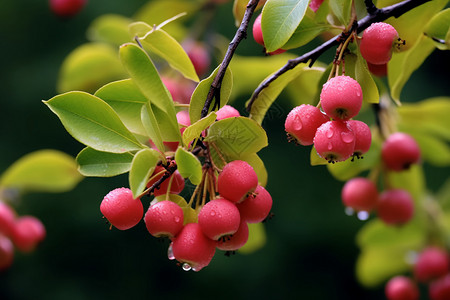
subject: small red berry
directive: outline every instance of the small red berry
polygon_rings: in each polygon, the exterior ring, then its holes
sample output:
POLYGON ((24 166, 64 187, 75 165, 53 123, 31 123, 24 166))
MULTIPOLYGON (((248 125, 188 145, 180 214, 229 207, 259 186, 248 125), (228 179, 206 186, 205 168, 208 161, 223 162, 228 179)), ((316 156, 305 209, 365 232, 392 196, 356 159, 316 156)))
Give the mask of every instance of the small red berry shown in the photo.
POLYGON ((191 60, 197 74, 201 76, 205 75, 209 69, 211 64, 211 60, 210 55, 206 47, 203 43, 199 42, 191 41, 183 43, 183 47, 191 60))
POLYGON ((430 300, 446 300, 450 299, 450 274, 448 274, 430 283, 429 288, 429 292, 430 300))
POLYGON ((377 210, 378 217, 388 225, 401 225, 408 222, 413 216, 414 210, 414 204, 413 200, 411 196, 406 190, 398 189, 392 189, 390 190, 386 190, 381 193, 379 197, 378 203, 377 210))
POLYGON ((324 0, 311 0, 309 4, 309 6, 314 12, 318 12, 317 11, 320 7, 324 0))
MULTIPOLYGON (((256 43, 261 44, 259 45, 265 46, 263 38, 263 35, 261 25, 261 20, 262 14, 261 14, 255 19, 252 30, 254 39, 256 43)), ((274 55, 284 53, 286 50, 280 48, 272 52, 268 53, 270 55, 274 55)))
POLYGON ((249 230, 247 222, 245 220, 241 220, 240 225, 237 231, 231 236, 219 240, 217 244, 217 248, 221 250, 228 251, 235 251, 245 245, 248 240, 249 234, 249 230))
POLYGON ((373 210, 377 205, 378 201, 378 191, 376 185, 370 180, 366 178, 362 177, 355 177, 346 182, 342 189, 341 196, 343 203, 346 207, 350 207, 357 211, 365 211, 369 212, 373 210))
POLYGON ((164 200, 156 203, 152 204, 147 211, 144 217, 146 227, 150 234, 156 237, 166 236, 171 238, 177 235, 181 230, 183 226, 184 219, 183 212, 182 208, 177 204, 171 201, 164 200))
POLYGON ((317 130, 314 139, 314 146, 319 156, 331 163, 343 161, 351 157, 354 152, 355 142, 355 135, 346 122, 336 121, 328 121, 320 126, 317 130))
POLYGON ((308 145, 312 145, 318 127, 331 119, 321 112, 319 108, 308 104, 303 104, 294 108, 293 108, 287 116, 285 123, 285 129, 288 134, 290 139, 295 139, 299 144, 307 146, 308 145))
POLYGON ((235 202, 240 202, 246 198, 247 194, 253 192, 256 188, 258 184, 258 180, 257 175, 252 166, 250 166, 247 162, 240 160, 235 160, 225 165, 222 171, 218 177, 218 191, 221 196, 230 201, 235 202))
MULTIPOLYGON (((184 179, 181 175, 177 169, 173 174, 162 182, 159 188, 154 189, 153 193, 155 197, 166 194, 170 184, 170 193, 174 194, 178 194, 185 188, 185 183, 184 179)), ((153 173, 152 178, 147 184, 147 187, 151 187, 155 183, 164 176, 165 167, 157 165, 153 173), (158 176, 154 176, 158 174, 158 176)))
POLYGON ((228 200, 222 198, 218 198, 207 203, 202 207, 198 215, 198 223, 204 234, 212 240, 219 240, 220 238, 234 234, 238 230, 240 222, 240 214, 238 209, 234 203, 228 200))
POLYGON ((357 81, 348 76, 343 75, 341 76, 337 76, 332 78, 324 84, 320 96, 320 102, 323 110, 329 117, 338 120, 347 120, 357 115, 361 109, 363 96, 361 87, 357 81))
POLYGON ((372 64, 368 62, 367 61, 367 65, 370 72, 374 75, 378 77, 383 77, 387 76, 387 69, 388 65, 387 63, 383 64, 372 64))
POLYGON ((191 267, 194 271, 198 271, 207 266, 214 256, 217 243, 204 235, 198 223, 187 223, 177 236, 173 238, 172 247, 172 253, 175 259, 184 264, 183 268, 190 271, 191 267))
POLYGON ((417 260, 414 266, 414 275, 416 279, 420 282, 426 283, 445 275, 450 271, 450 263, 448 253, 443 249, 436 247, 428 247, 422 251, 419 255, 417 260))
POLYGON ((365 123, 361 121, 357 120, 349 120, 348 123, 349 126, 354 133, 355 135, 355 146, 353 155, 359 158, 368 151, 369 151, 371 144, 372 138, 371 131, 368 125, 365 123))
POLYGON ((220 120, 233 117, 239 117, 240 115, 239 111, 233 107, 229 105, 224 105, 223 107, 219 109, 216 113, 217 117, 216 120, 220 120))
POLYGON ((46 235, 46 231, 44 226, 40 220, 33 216, 22 216, 17 219, 16 222, 12 237, 13 242, 18 249, 23 252, 30 252, 35 249, 39 242, 40 242, 44 239, 46 235))
POLYGON ((104 216, 112 225, 121 230, 125 230, 135 226, 141 219, 143 215, 143 207, 140 199, 134 199, 131 190, 127 188, 118 188, 109 192, 104 198, 101 203, 100 208, 101 211, 104 216))
POLYGON ((241 219, 243 219, 249 223, 258 223, 263 221, 269 214, 273 204, 272 198, 268 191, 262 186, 258 185, 254 193, 249 195, 245 200, 237 204, 239 210, 241 215, 241 219))
POLYGON ((14 246, 10 239, 4 235, 0 234, 0 271, 4 270, 8 268, 12 265, 14 257, 14 246))
POLYGON ((398 276, 391 278, 388 282, 385 287, 385 293, 388 300, 418 300, 420 295, 419 290, 417 286, 409 277, 403 276, 398 276))
POLYGON ((196 87, 195 83, 191 81, 184 78, 177 78, 165 76, 161 76, 161 80, 168 90, 174 102, 177 102, 183 104, 189 104, 192 94, 196 87))
POLYGON ((50 0, 49 3, 51 10, 57 15, 61 17, 71 17, 75 15, 80 12, 82 8, 86 5, 87 1, 88 0, 50 0))
POLYGON ((391 59, 393 46, 395 41, 399 39, 398 34, 396 30, 392 25, 382 22, 372 23, 367 29, 364 30, 361 40, 360 47, 361 54, 366 61, 376 65, 385 64, 391 59))
POLYGON ((405 133, 397 132, 390 135, 384 142, 382 146, 381 155, 383 161, 385 166, 390 170, 395 171, 402 171, 408 169, 411 165, 419 162, 421 154, 419 146, 413 137, 405 133))
POLYGON ((15 213, 11 207, 5 203, 1 201, 0 202, 0 234, 3 234, 9 237, 12 235, 13 230, 15 222, 15 213))

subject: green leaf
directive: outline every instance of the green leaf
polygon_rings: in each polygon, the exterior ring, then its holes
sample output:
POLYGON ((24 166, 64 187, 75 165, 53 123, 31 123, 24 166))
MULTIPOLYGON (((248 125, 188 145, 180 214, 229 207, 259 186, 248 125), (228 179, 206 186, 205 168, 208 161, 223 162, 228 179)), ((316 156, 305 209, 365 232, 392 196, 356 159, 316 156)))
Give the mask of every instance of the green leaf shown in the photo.
POLYGON ((268 0, 264 6, 261 21, 261 25, 266 48, 267 52, 272 52, 282 47, 290 38, 302 20, 308 7, 309 0, 268 0))
POLYGON ((191 141, 199 137, 203 131, 215 122, 217 116, 215 112, 211 112, 211 113, 206 116, 206 117, 201 119, 189 126, 185 129, 182 136, 183 144, 184 146, 188 147, 191 141))
MULTIPOLYGON (((202 80, 197 86, 192 95, 190 104, 189 109, 189 113, 190 119, 192 124, 198 121, 201 117, 201 112, 203 108, 212 84, 218 72, 220 64, 213 72, 210 76, 202 80)), ((233 77, 230 68, 228 67, 225 72, 225 74, 221 84, 220 91, 220 107, 222 107, 227 103, 230 96, 233 84, 233 77)), ((212 111, 212 107, 215 105, 213 101, 208 112, 208 113, 212 111)), ((219 110, 216 107, 215 111, 219 110)))
POLYGON ((168 62, 172 68, 179 71, 185 77, 194 81, 199 81, 197 74, 191 60, 181 45, 171 36, 162 29, 154 28, 142 22, 138 22, 136 28, 134 23, 130 25, 130 30, 133 34, 138 36, 140 41, 144 48, 154 53, 168 62), (146 31, 142 33, 142 29, 145 28, 144 24, 147 25, 146 31))
POLYGON ((59 79, 57 85, 57 89, 59 93, 75 90, 93 92, 100 87, 105 84, 112 81, 126 78, 126 73, 117 56, 117 52, 116 48, 109 45, 97 43, 88 43, 77 48, 66 57, 61 67, 59 79))
MULTIPOLYGON (((235 23, 236 27, 239 27, 242 21, 248 4, 248 0, 234 0, 233 7, 233 14, 235 19, 235 23)), ((263 7, 266 1, 264 0, 260 0, 258 3, 256 9, 255 7, 255 12, 262 7, 263 7)))
POLYGON ((341 24, 346 26, 349 25, 351 14, 351 10, 352 0, 329 0, 329 5, 332 11, 337 18, 340 22, 341 24))
POLYGON ((100 88, 94 95, 100 98, 110 105, 118 115, 127 128, 133 133, 145 136, 146 132, 142 124, 140 116, 142 107, 147 101, 147 100, 130 78, 125 80, 117 81, 110 83, 100 88))
POLYGON ((192 184, 196 185, 200 184, 202 177, 202 166, 200 162, 197 157, 190 152, 179 146, 175 154, 175 159, 177 163, 177 168, 180 174, 184 178, 188 178, 192 184))
POLYGON ((74 158, 62 152, 54 150, 39 150, 28 154, 22 157, 15 162, 4 172, 0 178, 0 188, 12 188, 20 190, 22 192, 64 192, 73 189, 83 178, 77 170, 77 165, 74 158))
POLYGON ((314 146, 311 148, 310 157, 310 162, 311 166, 324 165, 325 165, 329 164, 327 160, 319 156, 314 146))
POLYGON ((161 152, 164 152, 165 147, 164 146, 161 131, 151 106, 147 104, 148 105, 146 105, 142 107, 141 116, 142 123, 147 133, 151 140, 155 145, 161 152))
POLYGON ((252 105, 250 112, 250 118, 254 120, 259 124, 261 124, 264 118, 266 113, 272 104, 287 85, 298 76, 303 71, 305 64, 300 64, 289 71, 284 73, 280 76, 274 81, 257 96, 252 105))
POLYGON ((429 134, 410 130, 407 126, 399 126, 400 130, 411 135, 415 139, 419 146, 421 150, 421 154, 422 160, 426 161, 436 166, 444 167, 450 165, 450 147, 448 143, 436 136, 429 134))
POLYGON ((60 119, 67 131, 76 139, 80 142, 94 149, 101 151, 117 153, 138 150, 143 147, 121 121, 119 117, 109 105, 99 98, 84 92, 69 92, 64 94, 58 95, 49 100, 44 102, 60 119))
POLYGON ((80 173, 84 176, 101 177, 110 177, 122 174, 128 172, 130 169, 133 156, 131 153, 115 153, 103 152, 87 147, 82 150, 78 155, 76 159, 79 165, 79 169, 80 173))
POLYGON ((289 94, 291 102, 293 107, 303 104, 307 104, 316 105, 319 100, 319 92, 320 92, 318 83, 324 73, 325 69, 321 67, 314 67, 310 68, 304 68, 302 72, 287 85, 287 91, 289 94))
POLYGON ((386 182, 389 182, 390 188, 394 188, 407 190, 411 195, 414 199, 417 204, 425 195, 426 190, 425 179, 422 167, 416 164, 411 166, 408 170, 405 170, 401 172, 390 172, 386 174, 386 182))
POLYGON ((128 28, 129 24, 133 21, 131 19, 115 14, 105 14, 95 19, 90 25, 87 32, 88 39, 95 42, 99 42, 111 44, 115 46, 119 46, 122 44, 131 40, 128 28))
POLYGON ((283 45, 283 49, 290 49, 297 48, 303 46, 307 44, 322 33, 332 28, 330 24, 319 24, 314 21, 311 17, 305 16, 300 23, 288 41, 283 45))
POLYGON ((173 101, 167 89, 161 80, 157 70, 148 56, 141 48, 134 44, 129 43, 121 46, 119 52, 121 60, 131 77, 133 81, 142 93, 149 101, 151 105, 156 107, 158 109, 153 109, 157 122, 165 125, 161 132, 165 141, 180 141, 181 137, 176 117, 176 113, 173 101))
POLYGON ((450 50, 450 41, 449 37, 450 27, 450 8, 447 8, 434 16, 427 25, 424 32, 427 36, 445 41, 445 44, 435 42, 435 45, 438 49, 443 50, 450 50))
POLYGON ((247 242, 244 246, 239 249, 239 253, 246 254, 250 254, 262 248, 266 243, 267 238, 266 233, 266 231, 263 224, 261 223, 248 223, 249 231, 249 237, 247 242))
POLYGON ((346 181, 356 176, 364 171, 372 169, 378 165, 379 165, 380 161, 381 145, 379 141, 373 139, 371 147, 367 153, 362 156, 364 157, 359 159, 355 158, 354 160, 348 159, 345 161, 333 164, 327 164, 328 170, 332 176, 336 178, 337 180, 346 181))
POLYGON ((226 156, 237 159, 257 152, 268 145, 267 135, 264 129, 254 121, 246 117, 233 117, 218 121, 211 125, 208 131, 206 141, 215 145, 215 148, 220 149, 221 153, 226 156))
POLYGON ((391 96, 395 101, 400 101, 400 96, 402 89, 414 71, 420 67, 424 61, 431 53, 435 48, 432 40, 424 36, 423 35, 413 48, 407 51, 393 55, 388 65, 388 80, 391 91, 391 96))
POLYGON ((379 103, 379 98, 380 98, 377 85, 373 79, 371 74, 368 68, 366 60, 362 56, 360 52, 358 46, 357 51, 357 58, 355 68, 355 78, 361 86, 363 94, 363 101, 367 103, 379 103))
POLYGON ((146 148, 136 153, 132 161, 129 177, 130 188, 133 194, 133 198, 137 198, 145 189, 149 179, 153 172, 158 162, 161 158, 160 153, 152 149, 146 148))
POLYGON ((411 269, 411 265, 407 261, 407 256, 409 249, 397 249, 399 248, 390 249, 366 248, 368 249, 363 249, 356 262, 356 274, 359 281, 363 286, 370 288, 376 287, 384 283, 388 279, 396 275, 407 271, 411 269))

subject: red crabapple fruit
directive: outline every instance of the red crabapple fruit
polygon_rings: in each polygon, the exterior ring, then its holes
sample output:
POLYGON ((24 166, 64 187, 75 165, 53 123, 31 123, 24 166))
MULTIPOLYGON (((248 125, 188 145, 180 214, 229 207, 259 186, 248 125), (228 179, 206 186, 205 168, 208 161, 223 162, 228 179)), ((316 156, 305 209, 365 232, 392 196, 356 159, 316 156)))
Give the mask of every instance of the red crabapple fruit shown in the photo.
POLYGON ((450 299, 450 273, 434 281, 429 284, 429 292, 430 300, 446 300, 450 299))
POLYGON ((14 228, 15 220, 15 214, 12 208, 8 205, 2 201, 0 201, 0 234, 3 234, 9 237, 11 236, 14 228))
POLYGON ((250 194, 245 200, 237 204, 240 214, 242 219, 249 223, 257 223, 261 222, 266 219, 270 212, 273 203, 272 198, 268 191, 262 186, 258 185, 254 193, 250 194))
POLYGON ((198 271, 207 266, 214 256, 217 243, 204 235, 198 223, 187 223, 177 236, 173 238, 172 247, 173 257, 183 264, 183 269, 188 270, 193 269, 194 271, 198 271))
MULTIPOLYGON (((184 189, 185 185, 184 179, 181 175, 177 169, 172 175, 163 181, 158 189, 154 189, 153 193, 155 197, 166 194, 170 184, 170 193, 174 194, 178 194, 184 189)), ((155 176, 147 183, 147 187, 151 187, 155 183, 164 176, 165 167, 157 165, 153 173, 152 177, 155 176), (154 175, 160 174, 157 176, 154 175)))
POLYGON ((238 230, 240 223, 240 214, 238 209, 234 203, 228 200, 222 198, 218 198, 210 201, 202 207, 198 215, 198 223, 204 234, 209 238, 216 241, 223 237, 234 234, 238 230))
POLYGON ((50 8, 54 14, 58 16, 68 18, 66 17, 71 17, 77 14, 86 4, 87 0, 50 0, 49 2, 50 8))
POLYGON ((324 0, 311 0, 309 4, 309 6, 314 12, 318 12, 317 11, 320 7, 324 0))
POLYGON ((372 64, 378 65, 385 64, 391 59, 394 42, 400 39, 396 30, 392 25, 382 22, 378 22, 370 25, 363 33, 360 44, 360 48, 361 54, 366 61, 372 64))
POLYGON ((221 250, 228 251, 235 251, 245 245, 248 240, 249 234, 249 230, 247 222, 245 220, 241 220, 240 225, 237 231, 231 236, 224 239, 220 239, 217 244, 217 248, 221 250))
POLYGON ((177 78, 165 76, 161 76, 161 80, 168 90, 174 102, 177 102, 183 104, 189 104, 192 94, 196 87, 195 83, 191 81, 184 78, 177 78))
POLYGON ((147 229, 151 235, 157 237, 166 236, 171 238, 177 235, 181 230, 183 226, 184 219, 183 212, 182 208, 177 204, 171 201, 165 200, 152 204, 147 211, 144 217, 145 224, 147 229))
POLYGON ((389 190, 386 190, 381 193, 379 197, 377 209, 377 213, 379 218, 385 223, 389 225, 401 225, 408 222, 413 216, 414 210, 414 203, 412 198, 410 194, 406 190, 398 189, 393 189, 389 190))
POLYGON ((450 271, 450 262, 448 253, 444 249, 432 246, 425 249, 420 253, 414 266, 414 276, 419 282, 426 283, 443 276, 450 271))
POLYGON ((387 169, 394 171, 402 171, 408 169, 411 165, 419 162, 421 154, 419 146, 413 137, 408 134, 401 132, 397 132, 390 135, 384 142, 382 146, 381 154, 382 160, 387 169))
POLYGON ((287 116, 285 123, 285 129, 288 135, 290 140, 296 140, 299 144, 307 146, 308 145, 312 145, 318 127, 329 120, 329 117, 322 113, 319 108, 308 104, 303 104, 294 108, 293 108, 287 116))
POLYGON ((378 65, 367 62, 368 70, 369 68, 370 73, 378 77, 383 77, 387 76, 387 69, 388 65, 387 63, 378 65))
MULTIPOLYGON (((252 28, 253 35, 255 42, 263 46, 265 46, 263 38, 263 35, 261 25, 261 20, 262 14, 260 14, 255 20, 253 26, 253 30, 252 28)), ((287 50, 281 49, 281 48, 269 53, 271 55, 281 54, 287 50)))
POLYGON ((219 109, 216 113, 217 117, 216 119, 217 121, 228 118, 233 117, 239 117, 240 115, 239 111, 233 107, 229 105, 225 105, 219 109))
POLYGON ((336 121, 328 121, 320 126, 317 130, 314 139, 314 146, 319 156, 331 163, 343 161, 351 157, 354 152, 355 142, 355 135, 346 122, 336 121))
POLYGON ((321 106, 325 113, 331 118, 338 120, 347 120, 357 115, 361 109, 363 97, 361 87, 357 81, 348 76, 343 75, 341 76, 337 76, 332 78, 324 84, 320 96, 320 100, 321 106))
POLYGON ((106 219, 114 226, 120 230, 125 230, 135 226, 141 219, 143 215, 143 207, 140 199, 134 199, 131 190, 127 188, 118 188, 111 191, 106 195, 102 201, 100 206, 100 210, 106 219))
POLYGON ((218 190, 219 194, 224 198, 235 203, 240 202, 246 198, 248 193, 253 192, 256 188, 258 184, 258 180, 257 175, 252 166, 250 166, 247 162, 240 160, 232 161, 225 165, 222 171, 219 175, 217 180, 218 190))
POLYGON ((346 182, 342 189, 341 193, 341 197, 344 205, 353 209, 356 211, 365 211, 369 212, 373 210, 377 205, 378 201, 378 191, 376 185, 370 180, 366 178, 362 177, 355 177, 346 182))
POLYGON ((0 271, 4 270, 8 268, 12 265, 14 257, 14 246, 10 239, 4 235, 0 234, 0 271))
POLYGON ((349 126, 354 133, 355 135, 355 146, 353 155, 359 158, 369 150, 371 145, 372 138, 371 131, 368 125, 365 123, 361 121, 357 120, 349 120, 348 123, 349 126))
POLYGON ((35 249, 39 242, 40 242, 44 239, 46 235, 46 231, 44 226, 40 220, 33 216, 22 216, 17 219, 13 232, 12 239, 15 245, 20 251, 25 252, 30 252, 35 249))
POLYGON ((409 277, 403 276, 397 276, 390 279, 387 283, 385 287, 385 293, 388 300, 418 300, 420 295, 419 290, 416 284, 409 277))
POLYGON ((191 60, 194 67, 198 76, 202 76, 207 73, 209 69, 211 64, 211 60, 210 55, 206 47, 203 43, 199 42, 191 41, 183 43, 183 47, 191 60))

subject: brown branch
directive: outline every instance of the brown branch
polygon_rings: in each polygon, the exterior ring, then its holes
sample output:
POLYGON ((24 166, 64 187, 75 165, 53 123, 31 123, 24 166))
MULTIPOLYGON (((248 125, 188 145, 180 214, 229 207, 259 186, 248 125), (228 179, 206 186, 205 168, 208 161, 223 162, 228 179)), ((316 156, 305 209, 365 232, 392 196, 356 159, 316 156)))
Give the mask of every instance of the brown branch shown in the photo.
MULTIPOLYGON (((233 39, 230 43, 226 53, 222 62, 220 65, 218 72, 212 83, 203 108, 201 112, 201 118, 205 117, 208 113, 212 102, 214 98, 217 98, 220 92, 221 84, 227 68, 239 44, 246 36, 247 29, 251 18, 259 0, 250 0, 247 5, 247 7, 242 21, 233 39)), ((215 106, 220 107, 220 99, 216 99, 215 106)))
MULTIPOLYGON (((294 59, 289 60, 285 65, 261 83, 255 90, 247 105, 247 111, 250 111, 252 106, 258 95, 274 81, 283 74, 297 66, 297 64, 310 62, 309 64, 310 68, 318 58, 326 51, 332 47, 339 44, 344 33, 343 33, 334 37, 320 45, 316 48, 294 59)), ((356 32, 359 33, 371 25, 372 23, 384 21, 390 17, 395 17, 397 18, 407 12, 431 0, 406 0, 390 6, 380 9, 376 8, 370 0, 364 0, 368 11, 368 14, 358 22, 356 32)))

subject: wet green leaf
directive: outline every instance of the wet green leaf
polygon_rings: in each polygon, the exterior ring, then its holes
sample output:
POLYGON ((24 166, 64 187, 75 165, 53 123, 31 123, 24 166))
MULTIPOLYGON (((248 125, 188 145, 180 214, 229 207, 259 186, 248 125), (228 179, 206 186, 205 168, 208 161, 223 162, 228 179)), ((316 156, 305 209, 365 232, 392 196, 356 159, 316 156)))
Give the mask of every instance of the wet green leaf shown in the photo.
POLYGON ((12 188, 20 190, 22 192, 64 192, 73 189, 83 178, 77 170, 78 167, 74 158, 62 152, 54 150, 39 150, 28 154, 20 158, 4 171, 0 178, 0 188, 12 188))
POLYGON ((153 172, 158 162, 161 158, 160 153, 152 149, 146 148, 136 153, 132 161, 129 177, 130 188, 133 194, 133 198, 137 198, 145 189, 149 179, 153 172))
POLYGON ((177 168, 180 174, 184 178, 188 178, 192 184, 196 185, 200 184, 202 177, 202 166, 200 162, 197 157, 190 152, 179 146, 175 154, 175 159, 177 163, 177 168))
POLYGON ((82 150, 78 155, 76 159, 79 165, 79 169, 80 173, 84 176, 101 177, 110 177, 122 174, 128 172, 130 169, 132 160, 134 156, 130 153, 115 153, 103 152, 87 147, 82 150))
MULTIPOLYGON (((198 121, 201 117, 201 112, 203 108, 212 84, 218 72, 220 66, 215 69, 211 75, 200 82, 194 91, 192 95, 189 109, 189 113, 190 119, 192 124, 198 121)), ((223 79, 221 84, 220 91, 220 107, 226 105, 230 96, 233 85, 233 76, 230 68, 227 68, 223 79)), ((211 112, 214 105, 214 101, 213 99, 208 113, 211 112)), ((216 107, 215 112, 219 109, 216 107)))
POLYGON ((309 0, 287 0, 283 1, 275 0, 268 0, 264 6, 262 13, 261 24, 265 46, 268 52, 272 52, 282 47, 290 38, 302 20, 308 7, 309 0))
POLYGON ((84 92, 69 92, 64 94, 58 95, 49 100, 44 102, 60 119, 67 131, 76 139, 80 142, 94 149, 107 152, 120 153, 142 149, 143 147, 129 130, 124 125, 117 114, 109 105, 99 98, 84 92))

